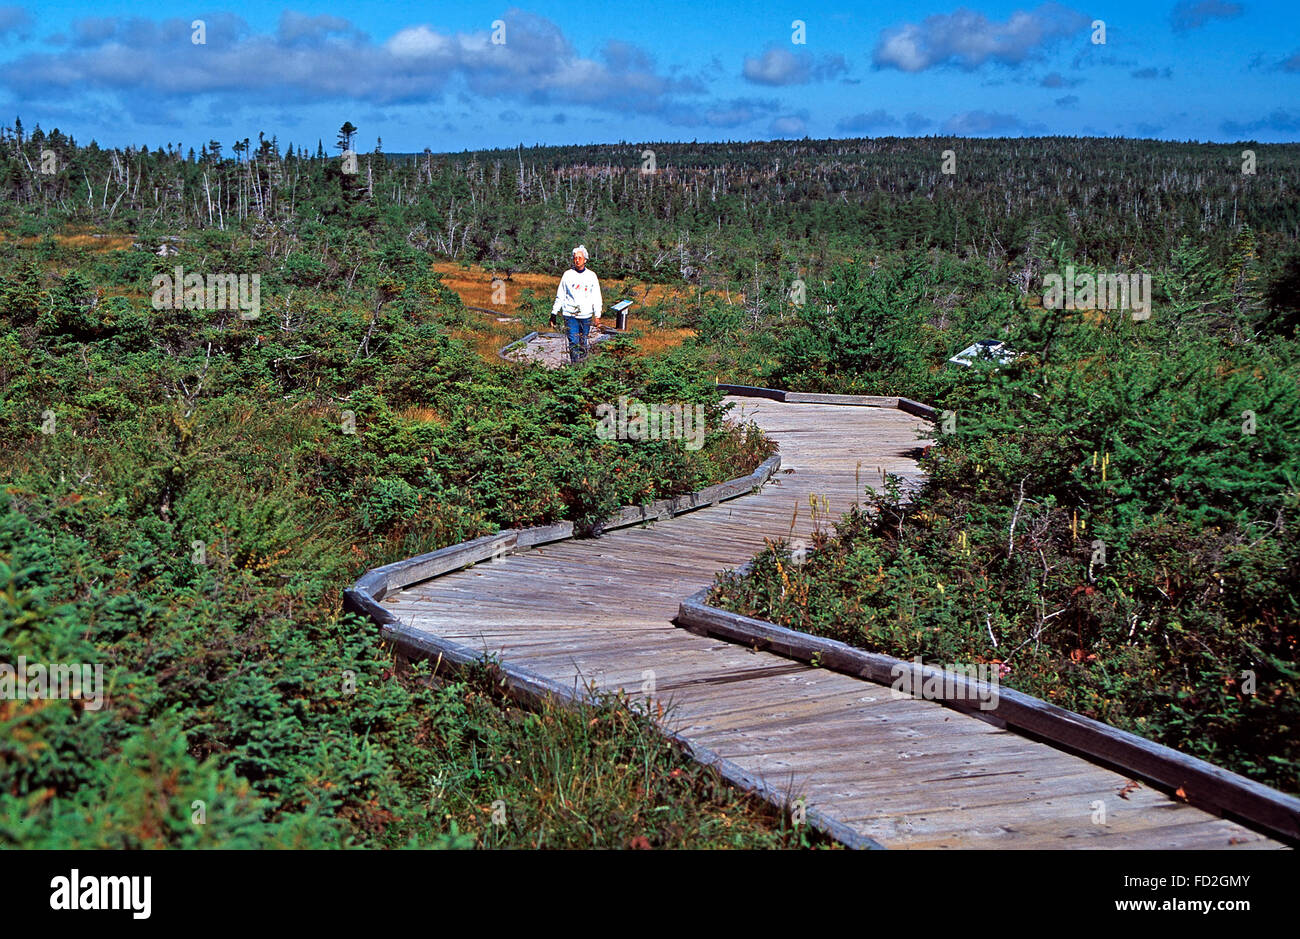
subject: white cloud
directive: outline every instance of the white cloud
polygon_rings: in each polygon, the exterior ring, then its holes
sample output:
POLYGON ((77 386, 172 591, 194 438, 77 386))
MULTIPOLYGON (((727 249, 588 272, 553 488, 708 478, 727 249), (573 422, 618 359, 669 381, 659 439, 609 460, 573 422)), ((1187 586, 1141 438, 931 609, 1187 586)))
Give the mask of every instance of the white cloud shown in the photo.
MULTIPOLYGON (((719 104, 691 107, 685 99, 705 91, 697 79, 672 77, 659 71, 648 53, 629 42, 609 41, 599 59, 580 56, 557 24, 537 15, 513 8, 500 16, 506 21, 506 44, 492 44, 490 29, 456 33, 417 23, 376 42, 343 18, 284 12, 274 33, 255 33, 242 18, 229 14, 206 15, 206 44, 193 45, 189 17, 159 21, 104 17, 78 21, 69 37, 58 37, 51 53, 27 53, 0 65, 0 85, 24 102, 51 104, 90 88, 144 120, 180 102, 206 95, 234 109, 254 95, 286 104, 358 103, 382 106, 432 101, 448 90, 466 89, 474 96, 515 105, 581 106, 628 115, 697 114, 696 124, 709 124, 703 113, 719 104)), ((0 8, 0 34, 5 27, 5 8, 0 8)))
POLYGON ((774 136, 789 137, 798 137, 806 135, 807 123, 805 116, 795 115, 783 115, 773 120, 770 125, 769 130, 774 136))
POLYGON ((768 47, 759 57, 745 56, 741 75, 747 80, 754 83, 775 86, 802 84, 830 79, 847 72, 848 66, 841 55, 826 55, 819 62, 806 52, 796 53, 780 46, 773 45, 768 47))
POLYGON ((1084 15, 1054 3, 1046 3, 1031 11, 1016 11, 1004 22, 991 21, 981 13, 962 8, 951 14, 938 14, 928 17, 919 24, 909 23, 883 31, 873 52, 873 63, 878 68, 895 68, 907 72, 918 72, 937 66, 954 65, 970 71, 988 62, 1017 65, 1038 56, 1045 47, 1087 28, 1090 20, 1084 15))

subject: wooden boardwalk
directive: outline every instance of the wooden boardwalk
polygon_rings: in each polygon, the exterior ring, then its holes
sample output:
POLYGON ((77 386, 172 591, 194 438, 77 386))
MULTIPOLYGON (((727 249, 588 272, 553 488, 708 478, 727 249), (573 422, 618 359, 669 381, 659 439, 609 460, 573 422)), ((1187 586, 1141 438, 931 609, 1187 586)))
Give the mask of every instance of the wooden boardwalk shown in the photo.
POLYGON ((499 656, 502 666, 521 666, 570 687, 622 688, 636 696, 653 676, 654 698, 669 707, 663 725, 736 764, 748 773, 890 848, 1183 848, 1280 847, 1278 842, 1141 785, 1134 789, 1124 775, 933 702, 893 697, 888 687, 692 633, 671 624, 682 599, 712 582, 715 572, 739 566, 763 548, 764 539, 807 539, 813 528, 810 496, 823 501, 822 526, 829 529, 869 485, 880 485, 882 472, 897 474, 913 489, 922 478, 912 454, 929 425, 899 410, 732 398, 735 415, 754 420, 781 444, 782 468, 761 492, 639 528, 616 530, 596 539, 562 541, 429 580, 383 598, 382 606, 411 628, 499 656), (1101 802, 1106 824, 1094 824, 1101 802))

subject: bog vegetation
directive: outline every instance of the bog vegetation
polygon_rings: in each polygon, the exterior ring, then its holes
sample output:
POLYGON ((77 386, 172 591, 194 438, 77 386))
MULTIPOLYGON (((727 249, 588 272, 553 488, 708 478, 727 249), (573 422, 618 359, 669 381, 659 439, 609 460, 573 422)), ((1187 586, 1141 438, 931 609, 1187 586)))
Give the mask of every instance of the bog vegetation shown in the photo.
POLYGON ((365 568, 500 529, 570 519, 585 527, 612 510, 748 473, 773 447, 751 428, 726 426, 714 380, 909 396, 933 402, 955 418, 925 459, 930 482, 909 504, 890 490, 849 517, 801 567, 777 544, 748 579, 719 586, 718 602, 897 655, 1005 663, 1010 685, 1296 791, 1297 462, 1298 147, 1260 146, 1258 176, 1242 176, 1236 148, 1116 141, 849 141, 657 148, 658 173, 641 173, 640 147, 556 148, 454 156, 361 154, 355 176, 332 157, 265 138, 220 147, 109 150, 18 127, 0 143, 4 240, 0 240, 0 631, 0 661, 107 662, 107 707, 91 712, 70 701, 0 701, 0 843, 27 846, 209 845, 792 846, 808 839, 686 760, 616 700, 589 712, 522 713, 507 704, 489 669, 454 682, 396 662, 367 622, 341 613, 339 591, 365 568), (550 298, 510 286, 513 271, 558 272, 576 242, 591 246, 597 273, 680 287, 636 311, 633 333, 573 370, 507 366, 490 350, 546 321, 550 298), (1148 270, 1157 286, 1151 317, 1040 309, 1041 274, 1071 264, 1090 271, 1148 270), (709 434, 698 452, 673 441, 600 441, 595 406, 621 397, 705 404, 709 434), (188 271, 260 275, 261 312, 153 308, 150 278, 181 265, 188 271), (505 282, 510 325, 468 310, 433 270, 449 260, 482 265, 505 282), (947 356, 984 336, 1004 339, 1022 355, 1004 368, 946 366, 947 356), (939 150, 959 148, 959 175, 939 174, 939 150))

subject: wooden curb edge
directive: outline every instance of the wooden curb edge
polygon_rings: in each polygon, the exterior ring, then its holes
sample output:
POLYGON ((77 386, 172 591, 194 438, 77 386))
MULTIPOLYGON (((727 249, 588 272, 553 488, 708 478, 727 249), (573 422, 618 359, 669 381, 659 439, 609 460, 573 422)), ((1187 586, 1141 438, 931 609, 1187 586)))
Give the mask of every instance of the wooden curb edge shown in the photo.
MULTIPOLYGON (((994 719, 1048 743, 1141 778, 1171 793, 1181 789, 1186 802, 1238 820, 1294 846, 1300 845, 1300 799, 1210 763, 1018 691, 985 683, 935 667, 902 660, 708 605, 705 601, 712 588, 705 588, 680 603, 676 624, 691 631, 811 664, 886 686, 907 674, 912 689, 934 676, 940 689, 953 689, 952 697, 942 696, 931 699, 974 716, 994 719), (986 711, 979 704, 992 700, 996 703, 986 711)), ((736 572, 747 573, 748 563, 736 572)))

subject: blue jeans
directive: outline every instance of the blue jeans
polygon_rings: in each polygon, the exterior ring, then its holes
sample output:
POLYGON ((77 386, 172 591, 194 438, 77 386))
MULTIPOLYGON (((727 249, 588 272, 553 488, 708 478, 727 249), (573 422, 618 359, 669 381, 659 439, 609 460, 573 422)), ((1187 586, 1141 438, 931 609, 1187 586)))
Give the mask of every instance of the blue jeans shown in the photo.
POLYGON ((574 316, 564 315, 566 320, 570 359, 572 363, 576 363, 588 353, 588 339, 593 319, 592 317, 580 318, 574 316))

